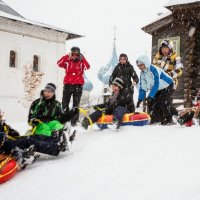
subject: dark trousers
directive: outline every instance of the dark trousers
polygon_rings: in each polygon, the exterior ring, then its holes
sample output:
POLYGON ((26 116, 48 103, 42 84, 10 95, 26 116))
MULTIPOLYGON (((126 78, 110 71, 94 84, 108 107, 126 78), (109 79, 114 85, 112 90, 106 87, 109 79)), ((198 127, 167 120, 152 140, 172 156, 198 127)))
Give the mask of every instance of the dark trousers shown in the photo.
POLYGON ((132 97, 132 101, 130 105, 129 104, 129 108, 130 112, 135 112, 135 108, 133 96, 134 94, 134 86, 131 86, 124 89, 129 92, 127 93, 132 97))
POLYGON ((16 146, 14 144, 10 143, 5 133, 4 132, 0 132, 0 152, 2 153, 9 154, 11 153, 13 149, 15 149, 16 146))
POLYGON ((185 123, 186 123, 192 120, 194 116, 195 112, 193 111, 191 111, 185 114, 180 117, 184 122, 185 123))
MULTIPOLYGON (((83 86, 81 85, 74 84, 76 85, 65 84, 63 90, 62 107, 64 111, 69 111, 69 104, 72 96, 73 98, 73 107, 79 107, 80 102, 82 94, 83 86)), ((71 123, 76 123, 78 121, 79 115, 78 113, 71 121, 73 122, 71 123)))
MULTIPOLYGON (((113 118, 115 122, 116 120, 120 122, 122 122, 124 114, 129 113, 129 110, 127 108, 120 106, 116 107, 113 111, 108 111, 110 112, 105 111, 105 114, 113 114, 113 118)), ((99 118, 103 115, 103 112, 98 110, 94 112, 95 113, 90 114, 90 117, 93 123, 97 122, 99 118)))
MULTIPOLYGON (((56 156, 58 155, 60 151, 59 146, 57 143, 58 142, 55 138, 51 137, 36 135, 32 135, 34 136, 26 136, 18 138, 15 140, 6 139, 6 140, 1 148, 1 152, 3 152, 6 154, 10 154, 14 148, 19 147, 20 149, 24 149, 28 148, 32 145, 36 146, 35 147, 35 151, 46 154, 54 156, 56 156)), ((0 141, 1 143, 1 138, 3 138, 3 134, 6 134, 4 133, 0 133, 0 141)))
POLYGON ((12 141, 14 144, 20 148, 24 149, 30 147, 32 145, 36 146, 35 147, 35 151, 39 152, 40 153, 48 154, 49 155, 56 156, 58 155, 60 151, 58 143, 58 140, 52 137, 38 135, 34 135, 32 136, 22 137, 12 141))
POLYGON ((158 91, 153 100, 153 101, 148 104, 148 107, 149 113, 151 116, 151 123, 161 122, 162 125, 172 122, 172 116, 178 114, 177 110, 173 107, 172 103, 173 87, 173 83, 166 88, 162 90, 158 91))

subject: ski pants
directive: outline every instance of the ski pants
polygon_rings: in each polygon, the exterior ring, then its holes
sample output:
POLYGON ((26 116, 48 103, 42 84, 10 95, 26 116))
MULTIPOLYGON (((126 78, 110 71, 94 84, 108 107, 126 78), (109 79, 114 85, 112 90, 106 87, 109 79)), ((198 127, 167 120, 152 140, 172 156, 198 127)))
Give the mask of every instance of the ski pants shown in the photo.
POLYGON ((191 112, 188 112, 180 117, 184 122, 185 123, 186 123, 192 120, 194 116, 195 112, 193 111, 189 111, 191 112))
MULTIPOLYGON (((65 84, 63 90, 62 107, 64 111, 69 111, 69 106, 71 98, 72 96, 73 98, 73 108, 75 107, 79 107, 80 102, 82 94, 83 86, 78 84, 70 85, 72 84, 65 84)), ((78 113, 71 121, 75 123, 78 121, 79 115, 78 113)))
MULTIPOLYGON (((58 140, 52 137, 43 136, 39 135, 34 135, 32 136, 23 136, 15 140, 11 140, 7 138, 6 139, 0 149, 1 151, 2 152, 6 154, 10 154, 14 148, 15 149, 17 147, 21 149, 25 149, 31 147, 29 146, 34 145, 35 147, 35 151, 39 152, 40 153, 56 156, 59 154, 60 150, 58 143, 58 140)), ((5 136, 5 133, 1 132, 0 133, 0 144, 1 142, 5 136)))
POLYGON ((131 86, 124 89, 129 92, 127 93, 130 94, 132 97, 132 99, 131 106, 132 104, 130 112, 135 112, 135 108, 133 96, 134 94, 134 86, 131 86))
POLYGON ((148 107, 149 113, 151 116, 151 124, 158 122, 161 122, 162 125, 172 122, 172 116, 174 115, 178 115, 178 114, 177 110, 173 107, 172 102, 173 88, 173 84, 172 84, 168 86, 168 87, 157 92, 155 96, 152 101, 153 102, 148 103, 148 107))
MULTIPOLYGON (((118 120, 116 121, 122 122, 124 114, 129 113, 129 110, 127 108, 120 106, 116 107, 112 112, 108 111, 105 111, 105 114, 113 114, 113 117, 114 121, 118 120)), ((90 114, 90 117, 93 123, 97 122, 99 118, 103 115, 103 112, 98 110, 94 112, 95 113, 90 114)))
POLYGON ((27 136, 21 137, 17 139, 12 141, 15 145, 22 149, 24 149, 29 147, 32 145, 36 146, 35 147, 35 151, 41 153, 50 155, 54 156, 58 156, 59 152, 60 154, 60 149, 58 144, 58 140, 53 137, 49 136, 38 135, 34 135, 32 136, 27 136))

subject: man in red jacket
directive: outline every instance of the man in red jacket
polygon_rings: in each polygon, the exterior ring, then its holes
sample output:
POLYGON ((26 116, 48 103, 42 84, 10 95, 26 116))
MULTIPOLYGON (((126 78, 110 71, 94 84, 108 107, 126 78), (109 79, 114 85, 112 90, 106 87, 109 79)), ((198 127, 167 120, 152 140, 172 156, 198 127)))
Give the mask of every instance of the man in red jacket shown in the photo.
MULTIPOLYGON (((73 97, 73 107, 78 107, 79 105, 82 94, 82 91, 84 83, 84 70, 86 70, 90 68, 89 64, 85 58, 80 52, 80 48, 76 47, 72 47, 70 53, 64 56, 57 62, 58 66, 65 69, 66 74, 64 78, 64 84, 63 95, 62 104, 63 110, 68 111, 69 109, 69 105, 71 97, 72 95, 73 97)), ((77 115, 76 117, 71 120, 71 125, 75 125, 78 120, 79 116, 77 115)))

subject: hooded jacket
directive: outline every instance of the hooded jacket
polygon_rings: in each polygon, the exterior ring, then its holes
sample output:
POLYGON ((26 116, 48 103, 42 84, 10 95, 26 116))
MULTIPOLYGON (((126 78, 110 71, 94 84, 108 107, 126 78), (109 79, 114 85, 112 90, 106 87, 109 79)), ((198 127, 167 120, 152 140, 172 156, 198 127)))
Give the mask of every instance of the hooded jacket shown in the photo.
POLYGON ((141 71, 140 78, 139 91, 139 95, 138 99, 140 100, 144 100, 146 92, 150 91, 149 96, 149 97, 154 98, 154 97, 158 91, 167 88, 171 83, 172 85, 173 81, 171 77, 169 75, 159 68, 153 65, 151 65, 149 60, 147 56, 145 55, 138 58, 137 61, 141 62, 145 64, 146 68, 144 71, 141 71))

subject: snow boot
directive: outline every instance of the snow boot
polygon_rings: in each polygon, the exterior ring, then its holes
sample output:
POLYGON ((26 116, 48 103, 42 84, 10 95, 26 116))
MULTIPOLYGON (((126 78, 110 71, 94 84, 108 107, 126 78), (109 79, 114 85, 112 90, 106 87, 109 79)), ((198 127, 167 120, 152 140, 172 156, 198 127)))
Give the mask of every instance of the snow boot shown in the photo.
POLYGON ((40 156, 39 154, 35 154, 28 157, 25 157, 22 161, 21 165, 20 163, 21 169, 24 169, 29 166, 36 162, 36 160, 38 160, 40 156))
POLYGON ((34 145, 32 145, 28 148, 23 150, 17 147, 14 149, 11 155, 13 156, 18 163, 21 169, 25 169, 28 166, 33 164, 40 156, 39 154, 34 154, 35 149, 34 145))
POLYGON ((71 135, 70 134, 69 141, 72 143, 74 140, 76 135, 76 131, 75 129, 71 135))
POLYGON ((81 123, 82 127, 87 130, 89 125, 90 125, 89 120, 86 118, 85 117, 81 123))
POLYGON ((67 139, 65 133, 63 132, 64 133, 60 134, 59 140, 57 144, 59 145, 60 151, 64 152, 68 150, 69 150, 67 139))
POLYGON ((116 120, 114 121, 110 124, 106 125, 108 126, 108 128, 116 130, 119 130, 122 123, 120 121, 116 120))
POLYGON ((177 122, 182 126, 186 123, 184 121, 182 118, 178 118, 177 122))

